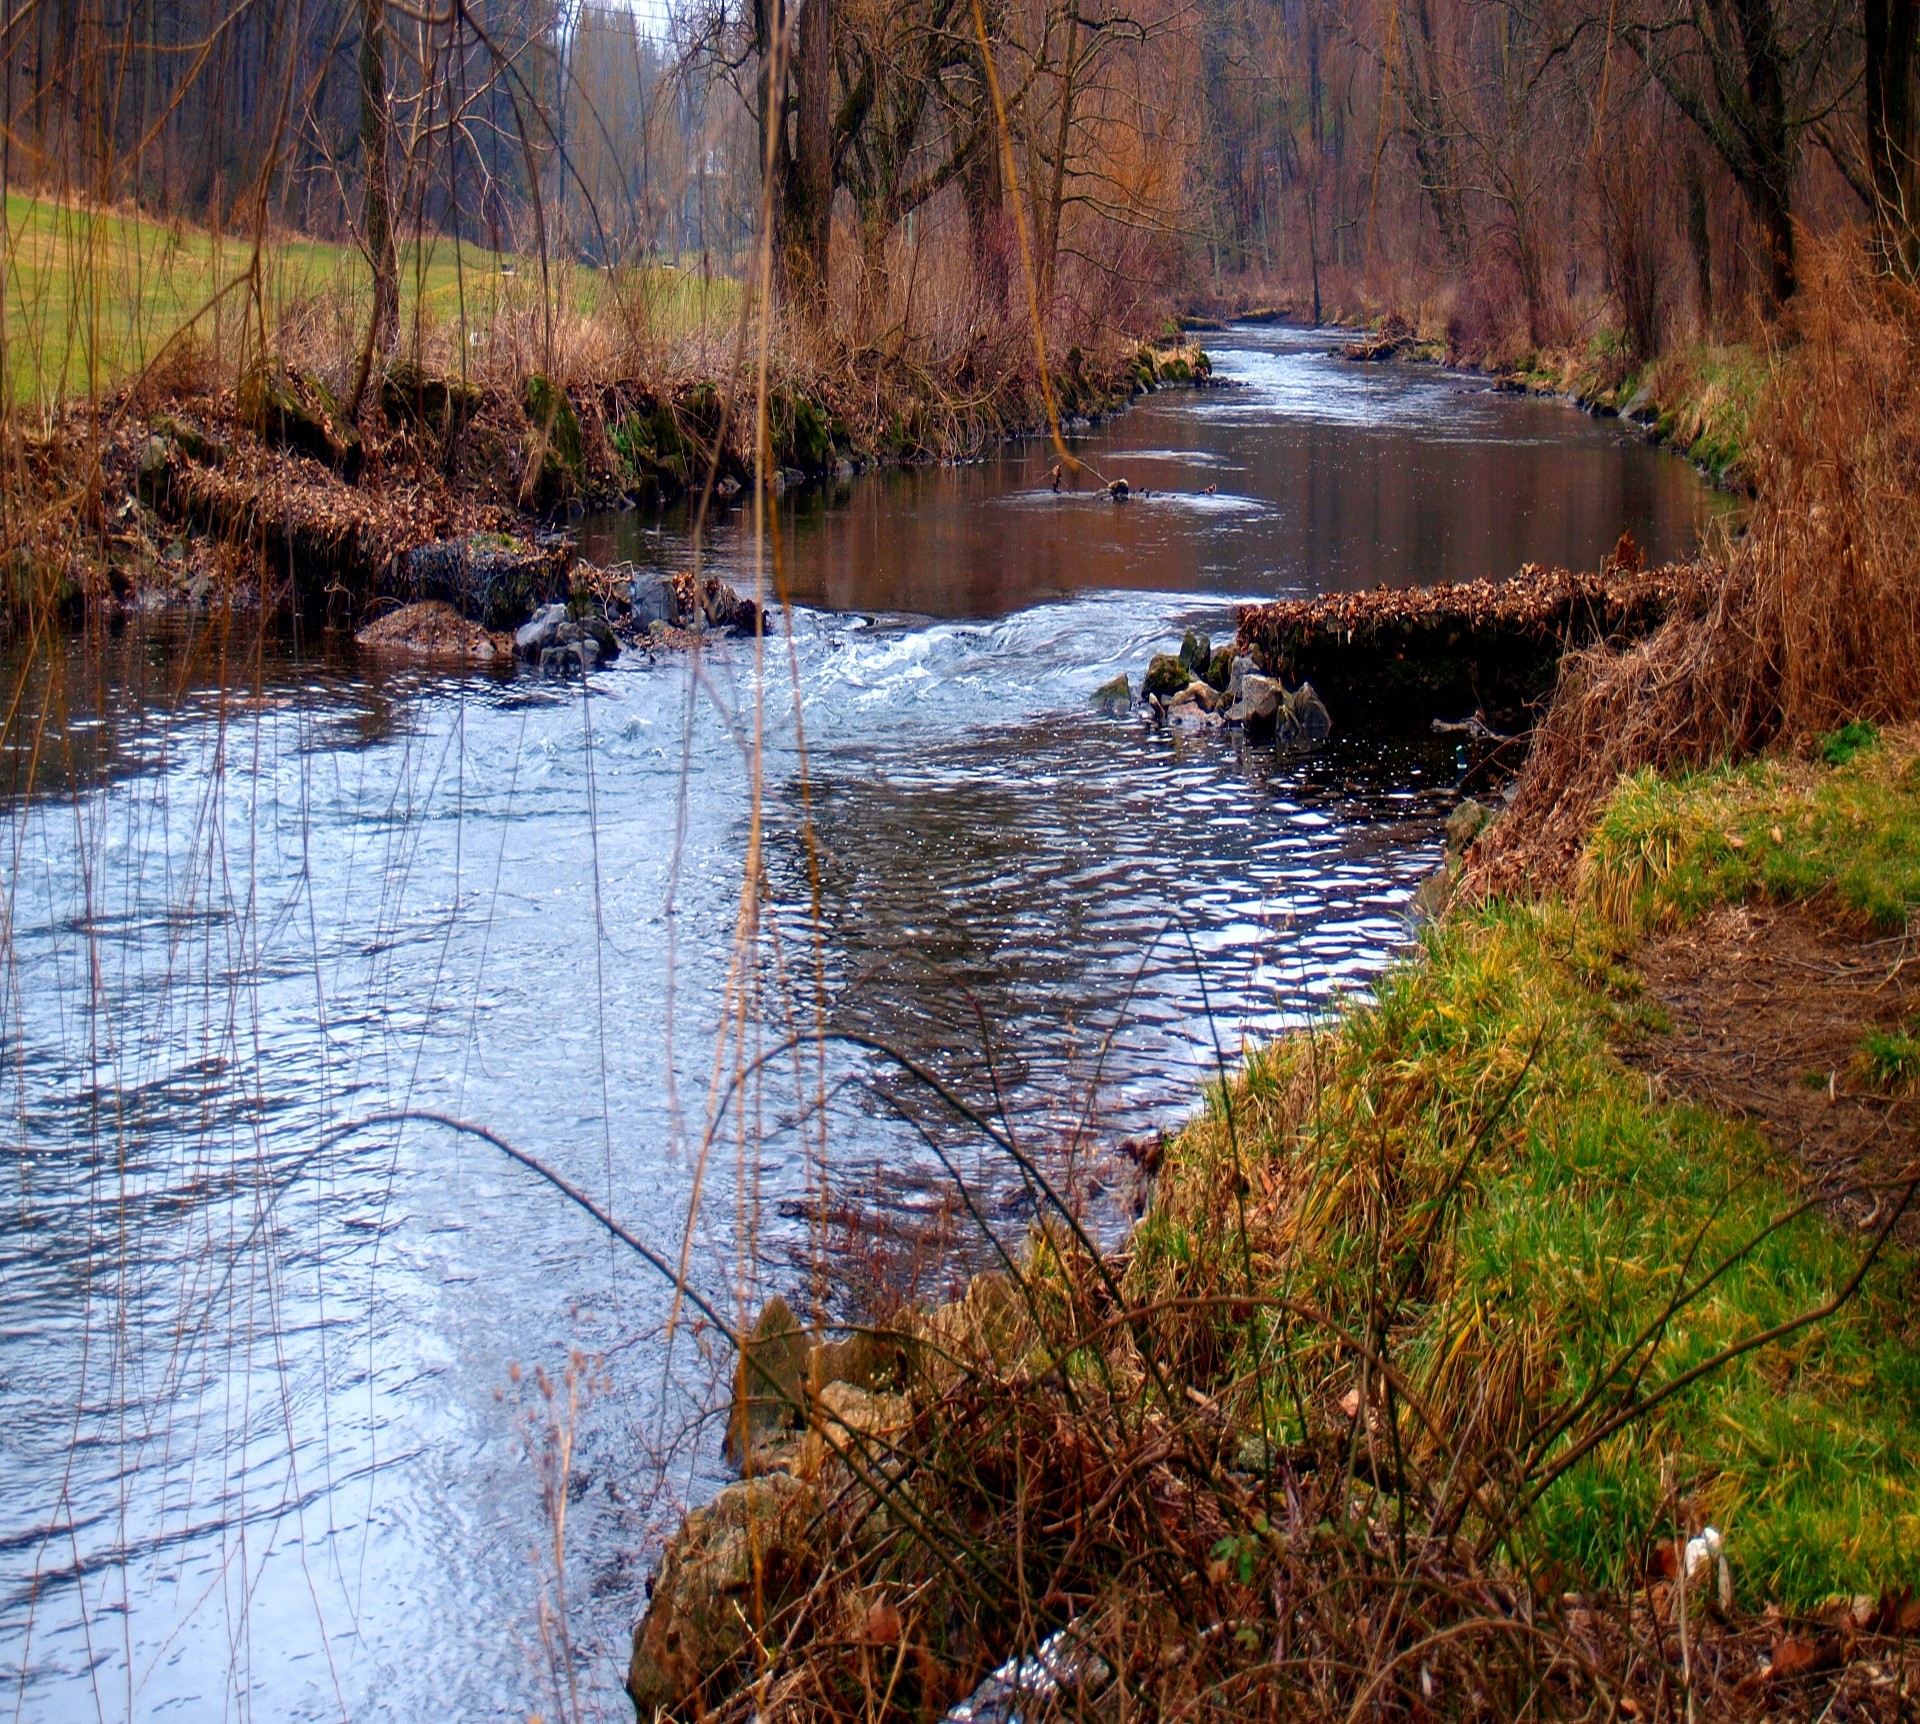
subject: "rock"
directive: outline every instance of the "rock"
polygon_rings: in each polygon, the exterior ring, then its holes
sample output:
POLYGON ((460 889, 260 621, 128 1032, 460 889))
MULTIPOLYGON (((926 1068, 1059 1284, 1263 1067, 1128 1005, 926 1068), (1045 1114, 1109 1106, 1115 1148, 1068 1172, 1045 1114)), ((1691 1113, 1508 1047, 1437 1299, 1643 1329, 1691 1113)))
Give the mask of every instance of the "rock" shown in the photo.
POLYGON ((658 626, 673 629, 733 628, 751 634, 760 620, 758 606, 712 575, 704 576, 697 597, 690 572, 667 576, 636 572, 632 579, 632 607, 634 624, 653 632, 658 626))
POLYGON ((912 1401, 906 1395, 875 1392, 844 1380, 824 1383, 818 1393, 818 1422, 825 1437, 842 1448, 850 1448, 855 1455, 878 1448, 884 1453, 885 1439, 909 1428, 913 1419, 912 1401))
POLYGON ((1330 735, 1332 726, 1330 713, 1310 682, 1303 682, 1285 701, 1285 722, 1291 736, 1300 741, 1320 742, 1330 735))
POLYGON ((1197 680, 1191 682, 1174 697, 1171 708, 1176 709, 1184 705, 1193 705, 1210 714, 1218 710, 1223 705, 1223 697, 1207 683, 1197 680))
POLYGON ((1250 739, 1263 740, 1275 734, 1284 694, 1283 688, 1278 680, 1248 672, 1242 680, 1240 695, 1225 715, 1228 722, 1242 725, 1250 739))
POLYGON ((431 600, 403 606, 360 630, 354 638, 362 648, 404 652, 415 656, 469 659, 483 661, 495 659, 499 649, 488 631, 464 617, 445 601, 431 600))
POLYGON ((1192 679, 1191 672, 1177 655, 1161 653, 1154 656, 1149 665, 1142 687, 1143 697, 1167 697, 1186 687, 1192 679))
POLYGON ((602 656, 598 643, 590 637, 573 639, 547 647, 540 652, 538 661, 541 671, 563 675, 572 673, 576 668, 584 672, 597 666, 602 656))
POLYGON ((1445 828, 1445 847, 1448 854, 1455 856, 1463 854, 1493 818, 1493 810, 1470 797, 1458 804, 1448 817, 1445 828))
POLYGON ((1250 654, 1238 654, 1231 659, 1225 690, 1231 702, 1238 702, 1241 698, 1246 677, 1258 673, 1258 661, 1250 654))
POLYGON ((1232 647, 1228 645, 1215 649, 1204 672, 1205 680, 1217 691, 1225 692, 1228 688, 1234 659, 1232 647))
POLYGON ((153 429, 176 445, 180 452, 190 460, 206 466, 220 466, 231 456, 231 449, 229 445, 202 432, 189 423, 170 414, 157 414, 153 421, 153 429))
POLYGON ((565 600, 570 590, 573 547, 569 540, 542 544, 502 534, 478 533, 416 547, 400 560, 397 595, 410 600, 443 599, 465 615, 495 629, 514 628, 539 606, 565 600))
POLYGON ((728 1687, 754 1654, 753 1621, 789 1603, 813 1578, 820 1497, 815 1487, 784 1473, 772 1473, 727 1486, 707 1506, 693 1511, 665 1547, 646 1613, 634 1631, 627 1687, 641 1720, 652 1720, 659 1709, 700 1711, 728 1687))
POLYGON ((1207 636, 1188 629, 1184 634, 1178 652, 1179 661, 1195 676, 1204 677, 1210 668, 1212 653, 1211 644, 1207 636))
POLYGON ((542 374, 529 374, 523 389, 523 406, 530 426, 521 489, 522 504, 547 511, 580 488, 585 478, 584 448, 577 416, 563 389, 542 374))
POLYGON ((299 372, 278 360, 257 360, 241 375, 236 398, 240 420, 271 445, 308 456, 353 477, 359 469, 362 449, 358 431, 345 422, 338 405, 322 381, 299 372))
POLYGON ((1127 676, 1123 672, 1094 691, 1093 702, 1101 710, 1111 716, 1124 717, 1131 713, 1133 702, 1131 686, 1127 676))
POLYGON ((555 644, 558 631, 569 615, 565 604, 553 603, 541 607, 530 620, 515 633, 514 642, 516 654, 522 657, 537 658, 543 650, 555 644))
POLYGON ((153 434, 142 444, 136 467, 136 492, 141 501, 151 508, 164 507, 171 484, 173 445, 169 438, 153 434))
POLYGON ((806 1333, 784 1299, 777 1295, 767 1302, 742 1346, 726 1440, 726 1455, 735 1466, 743 1466, 752 1451, 802 1423, 809 1372, 811 1345, 806 1333))

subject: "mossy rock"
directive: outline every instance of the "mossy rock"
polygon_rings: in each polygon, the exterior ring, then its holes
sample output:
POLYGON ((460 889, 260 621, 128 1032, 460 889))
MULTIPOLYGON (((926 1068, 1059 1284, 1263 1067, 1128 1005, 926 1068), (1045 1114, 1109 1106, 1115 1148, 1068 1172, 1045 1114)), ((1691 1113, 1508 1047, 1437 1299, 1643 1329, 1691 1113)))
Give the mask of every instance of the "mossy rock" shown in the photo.
POLYGON ((1094 705, 1111 716, 1124 717, 1131 712, 1133 703, 1131 687, 1128 677, 1122 673, 1099 687, 1094 693, 1092 699, 1094 705))
POLYGON ((1214 650, 1204 674, 1205 681, 1216 690, 1223 692, 1227 690, 1231 675, 1234 652, 1233 645, 1229 643, 1214 650))
POLYGON ((530 426, 522 484, 522 500, 535 509, 548 510, 583 487, 585 479, 584 448, 578 419, 563 389, 543 374, 530 374, 524 384, 522 402, 530 426))
POLYGON ((432 373, 410 359, 395 359, 381 378, 380 399, 383 415, 391 425, 422 425, 444 441, 456 436, 477 411, 481 398, 480 389, 464 380, 432 373))
POLYGON ((242 374, 236 395, 240 420, 272 446, 308 456, 351 477, 357 474, 363 450, 358 432, 346 422, 337 402, 322 380, 299 372, 276 359, 258 359, 242 374))
POLYGON ((692 469, 690 460, 691 450, 670 404, 659 400, 649 410, 630 413, 616 427, 611 441, 638 485, 653 484, 671 495, 686 489, 692 469))
POLYGON ((1157 696, 1164 699, 1178 692, 1194 679, 1187 665, 1175 654, 1162 653, 1154 656, 1149 665, 1142 687, 1143 698, 1157 696))
POLYGON ((1205 678, 1210 670, 1213 654, 1209 636, 1188 629, 1183 635, 1178 654, 1180 662, 1193 676, 1205 678))
POLYGON ((733 1405, 726 1438, 727 1455, 734 1464, 744 1466, 749 1454, 803 1421, 811 1351, 810 1339, 786 1301, 777 1294, 766 1303, 741 1349, 733 1405))
POLYGON ((814 476, 827 472, 833 462, 833 437, 827 419, 807 397, 796 392, 774 396, 772 403, 772 437, 775 460, 779 465, 793 467, 814 476))
POLYGON ((756 1651, 753 1623, 759 1609, 771 1616, 801 1593, 819 1569, 821 1536, 819 1491, 786 1473, 775 1472, 732 1484, 690 1515, 666 1546, 644 1616, 634 1631, 627 1687, 640 1719, 651 1720, 661 1711, 697 1716, 740 1679, 756 1651))

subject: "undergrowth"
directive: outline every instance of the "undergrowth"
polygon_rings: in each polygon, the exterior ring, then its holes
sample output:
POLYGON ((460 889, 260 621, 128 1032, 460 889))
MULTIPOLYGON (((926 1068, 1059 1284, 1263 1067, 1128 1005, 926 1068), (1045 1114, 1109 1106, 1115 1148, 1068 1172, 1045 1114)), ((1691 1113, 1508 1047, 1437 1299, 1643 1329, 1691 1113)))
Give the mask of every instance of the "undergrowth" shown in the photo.
MULTIPOLYGON (((1263 1050, 1172 1148, 1160 1200, 1137 1235, 1130 1287, 1144 1300, 1239 1279, 1232 1170, 1244 1175, 1253 1283, 1286 1292, 1353 1331, 1392 1311, 1382 1340, 1448 1441, 1402 1420, 1412 1449, 1490 1450, 1490 1484, 1539 1501, 1507 1552, 1542 1588, 1631 1586, 1672 1503, 1662 1477, 1672 1477, 1691 1517, 1722 1527, 1742 1596, 1796 1605, 1920 1578, 1920 1338, 1910 1313, 1911 1266, 1886 1258, 1844 1312, 1784 1345, 1728 1362, 1552 1476, 1629 1385, 1645 1401, 1717 1352, 1830 1300, 1859 1264, 1863 1241, 1841 1237, 1781 1176, 1777 1155, 1751 1131, 1692 1106, 1662 1105, 1607 1050, 1641 1011, 1618 966, 1623 940, 1591 913, 1558 906, 1495 906, 1447 925, 1329 1037, 1293 1039, 1263 1050), (1670 1315, 1667 1307, 1722 1262, 1726 1273, 1670 1315)), ((1257 1424, 1264 1391, 1283 1441, 1300 1441, 1352 1391, 1357 1371, 1323 1326, 1301 1319, 1182 1336, 1178 1356, 1239 1381, 1242 1419, 1257 1424)))

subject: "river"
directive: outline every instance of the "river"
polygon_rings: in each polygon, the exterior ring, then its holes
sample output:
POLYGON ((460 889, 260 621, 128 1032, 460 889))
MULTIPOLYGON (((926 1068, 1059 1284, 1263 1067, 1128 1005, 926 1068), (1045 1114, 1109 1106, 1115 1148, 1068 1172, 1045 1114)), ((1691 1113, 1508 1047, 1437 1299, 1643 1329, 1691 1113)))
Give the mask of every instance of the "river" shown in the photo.
MULTIPOLYGON (((1223 1052, 1320 1009, 1392 959, 1459 779, 1452 744, 1336 737, 1311 751, 1250 747, 1229 733, 1181 739, 1091 709, 1090 691, 1196 627, 1227 636, 1236 599, 1507 572, 1526 560, 1593 565, 1625 525, 1655 557, 1686 556, 1723 500, 1618 426, 1428 368, 1356 368, 1327 358, 1325 333, 1235 328, 1212 341, 1222 389, 1158 394, 1075 444, 1092 469, 1147 494, 1125 504, 1046 484, 1053 452, 1034 444, 964 467, 873 476, 789 497, 780 513, 792 632, 712 647, 697 663, 630 653, 583 685, 385 665, 288 625, 166 617, 6 663, 20 702, 0 769, 8 819, 0 1057, 7 1183, 0 1227, 0 1678, 20 1719, 624 1719, 624 1647, 661 1527, 721 1479, 713 1337, 670 1317, 664 1282, 491 1145, 420 1115, 476 1121, 585 1189, 732 1313, 776 1288, 848 1311, 907 1289, 936 1295, 980 1255, 980 1224, 1016 1238, 1032 1213, 1019 1180, 883 1053, 851 1041, 782 1049, 820 1023, 915 1059, 1009 1127, 1105 1230, 1124 1225, 1132 1186, 1116 1139, 1178 1118, 1223 1052), (767 1062, 707 1129, 729 1072, 767 1062), (757 855, 762 916, 743 919, 742 878, 757 855)), ((679 515, 584 522, 588 552, 676 568, 692 554, 679 515)), ((750 588, 752 544, 739 512, 715 522, 710 564, 750 588)))

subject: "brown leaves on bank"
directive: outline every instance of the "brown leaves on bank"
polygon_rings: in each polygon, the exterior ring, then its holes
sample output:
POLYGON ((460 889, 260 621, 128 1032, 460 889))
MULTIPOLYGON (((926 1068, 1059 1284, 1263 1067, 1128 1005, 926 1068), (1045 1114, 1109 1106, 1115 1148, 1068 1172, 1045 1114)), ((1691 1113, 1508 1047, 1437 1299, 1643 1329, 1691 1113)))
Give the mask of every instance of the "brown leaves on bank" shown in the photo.
POLYGON ((1390 648, 1417 634, 1465 635, 1489 632, 1525 632, 1547 642, 1589 640, 1651 626, 1694 596, 1699 584, 1697 570, 1682 565, 1642 573, 1635 556, 1592 574, 1528 564, 1509 580, 1481 580, 1410 589, 1379 588, 1242 607, 1237 614, 1240 642, 1256 649, 1270 665, 1288 665, 1307 643, 1332 638, 1366 653, 1390 648))

